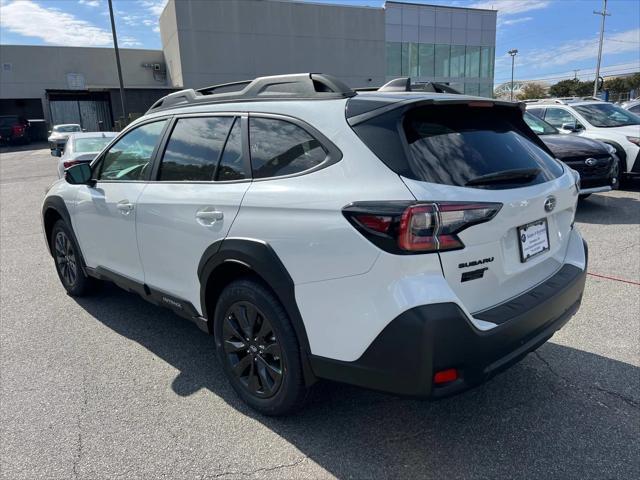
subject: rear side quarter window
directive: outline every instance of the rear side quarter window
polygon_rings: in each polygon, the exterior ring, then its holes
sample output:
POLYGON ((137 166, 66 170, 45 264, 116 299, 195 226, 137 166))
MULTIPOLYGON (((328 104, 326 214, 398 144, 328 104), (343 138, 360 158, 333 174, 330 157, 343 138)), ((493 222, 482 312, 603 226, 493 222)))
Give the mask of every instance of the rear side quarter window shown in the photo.
POLYGON ((328 153, 322 143, 303 128, 291 122, 274 118, 250 117, 249 122, 249 129, 250 149, 253 177, 258 179, 296 174, 318 167, 327 159, 328 153))

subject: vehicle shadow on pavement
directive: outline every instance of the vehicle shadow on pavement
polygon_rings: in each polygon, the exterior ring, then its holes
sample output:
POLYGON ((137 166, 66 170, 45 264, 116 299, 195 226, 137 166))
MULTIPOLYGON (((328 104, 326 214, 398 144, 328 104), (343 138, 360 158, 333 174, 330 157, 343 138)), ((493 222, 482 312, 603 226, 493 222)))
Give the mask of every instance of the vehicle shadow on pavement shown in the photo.
POLYGON ((584 223, 610 225, 640 224, 640 196, 635 192, 640 192, 640 179, 635 179, 635 182, 624 189, 616 192, 616 196, 595 194, 579 202, 576 214, 576 221, 584 223))
POLYGON ((48 149, 48 142, 31 142, 33 143, 22 145, 0 145, 0 154, 9 153, 28 151, 34 151, 42 149, 48 149))
POLYGON ((480 387, 458 396, 433 402, 407 399, 327 382, 318 384, 310 402, 302 412, 288 418, 271 418, 258 415, 241 402, 228 384, 215 358, 213 340, 189 322, 109 284, 95 297, 75 299, 89 314, 109 328, 141 345, 180 371, 170 386, 177 395, 187 397, 205 387, 239 412, 258 421, 293 445, 304 455, 337 478, 640 478, 637 446, 640 433, 640 368, 580 350, 548 343, 509 370, 480 387))

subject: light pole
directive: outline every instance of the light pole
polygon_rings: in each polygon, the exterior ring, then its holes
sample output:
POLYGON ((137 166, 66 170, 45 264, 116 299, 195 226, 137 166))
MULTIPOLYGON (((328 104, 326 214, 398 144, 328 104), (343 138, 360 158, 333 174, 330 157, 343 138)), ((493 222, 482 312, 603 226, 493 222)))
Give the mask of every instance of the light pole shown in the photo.
POLYGON ((126 124, 126 114, 125 96, 123 82, 120 59, 117 38, 115 23, 112 4, 112 0, 108 0, 108 3, 110 16, 112 31, 115 53, 116 58, 117 70, 119 81, 120 94, 122 113, 125 122, 126 124))
POLYGON ((510 100, 513 101, 514 81, 514 71, 515 57, 518 53, 518 49, 512 49, 508 51, 508 53, 512 59, 511 80, 510 96, 510 100))
POLYGON ((601 60, 603 44, 603 40, 605 21, 606 16, 611 16, 606 10, 607 0, 603 0, 603 11, 593 11, 593 13, 602 16, 600 32, 599 45, 599 49, 598 54, 596 71, 594 83, 594 90, 593 97, 597 96, 600 73, 601 60))

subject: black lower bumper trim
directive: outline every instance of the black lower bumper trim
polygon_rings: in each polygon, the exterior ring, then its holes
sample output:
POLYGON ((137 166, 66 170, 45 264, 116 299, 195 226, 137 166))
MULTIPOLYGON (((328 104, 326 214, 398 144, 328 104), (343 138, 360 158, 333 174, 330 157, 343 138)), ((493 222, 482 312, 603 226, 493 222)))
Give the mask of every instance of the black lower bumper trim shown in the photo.
POLYGON ((477 385, 517 362, 545 342, 570 319, 579 308, 586 279, 586 271, 569 264, 545 282, 508 303, 484 313, 487 318, 500 319, 499 326, 485 332, 476 329, 458 306, 452 302, 416 307, 401 314, 383 330, 359 359, 352 363, 316 356, 311 357, 312 368, 317 377, 343 382, 377 390, 404 395, 435 398, 447 396, 477 385), (450 368, 458 369, 458 379, 442 386, 433 386, 433 373, 450 368))

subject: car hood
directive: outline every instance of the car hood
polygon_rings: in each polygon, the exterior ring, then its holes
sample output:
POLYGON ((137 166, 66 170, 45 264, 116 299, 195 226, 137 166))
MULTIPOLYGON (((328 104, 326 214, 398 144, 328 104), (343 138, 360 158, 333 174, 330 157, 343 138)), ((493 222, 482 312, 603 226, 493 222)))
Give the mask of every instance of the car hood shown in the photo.
POLYGON ((541 139, 554 154, 559 159, 575 157, 583 157, 608 154, 608 150, 602 142, 574 135, 557 134, 545 135, 540 136, 541 139))

